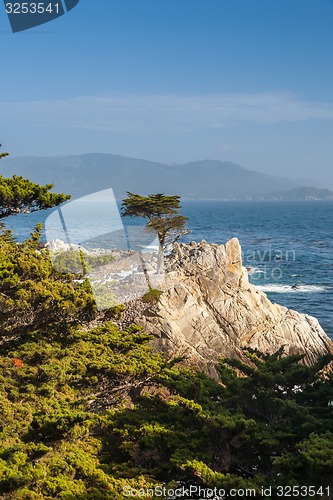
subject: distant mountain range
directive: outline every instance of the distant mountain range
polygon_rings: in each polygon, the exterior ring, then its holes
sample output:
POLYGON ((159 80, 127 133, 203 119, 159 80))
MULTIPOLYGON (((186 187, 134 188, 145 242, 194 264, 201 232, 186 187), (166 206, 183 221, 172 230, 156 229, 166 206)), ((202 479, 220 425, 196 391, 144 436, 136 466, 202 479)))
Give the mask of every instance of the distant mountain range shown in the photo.
POLYGON ((323 200, 333 200, 333 192, 327 189, 320 189, 312 187, 298 187, 291 190, 285 191, 275 191, 271 193, 264 195, 264 194, 254 197, 254 199, 259 200, 266 200, 289 201, 300 201, 323 200))
POLYGON ((326 190, 317 190, 313 188, 299 188, 296 183, 288 179, 267 175, 243 168, 231 162, 226 162, 215 160, 196 161, 182 165, 171 165, 110 154, 92 154, 52 157, 11 157, 1 161, 0 169, 1 174, 8 176, 15 174, 30 178, 32 181, 44 184, 51 183, 55 184, 55 190, 69 193, 75 198, 108 188, 113 188, 116 198, 121 199, 129 191, 145 195, 152 193, 178 194, 185 199, 245 200, 250 199, 295 199, 283 197, 286 192, 299 196, 297 189, 311 189, 316 192, 317 198, 320 193, 328 199, 326 190))

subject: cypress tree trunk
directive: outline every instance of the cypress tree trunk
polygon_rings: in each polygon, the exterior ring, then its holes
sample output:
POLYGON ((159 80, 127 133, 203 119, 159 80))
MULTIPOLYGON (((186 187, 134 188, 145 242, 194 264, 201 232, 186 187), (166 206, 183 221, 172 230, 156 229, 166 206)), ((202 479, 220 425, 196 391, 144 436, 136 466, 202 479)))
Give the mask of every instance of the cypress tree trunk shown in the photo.
POLYGON ((157 265, 157 274, 159 274, 163 273, 164 269, 164 251, 165 237, 159 234, 158 236, 159 242, 158 260, 157 265))

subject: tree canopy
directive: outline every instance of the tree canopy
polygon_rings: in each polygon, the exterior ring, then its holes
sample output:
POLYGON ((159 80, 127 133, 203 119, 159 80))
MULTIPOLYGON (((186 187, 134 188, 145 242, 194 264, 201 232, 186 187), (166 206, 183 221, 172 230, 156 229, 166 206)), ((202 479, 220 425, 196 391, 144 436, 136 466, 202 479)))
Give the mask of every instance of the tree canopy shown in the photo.
MULTIPOLYGON (((81 323, 95 316, 88 283, 74 285, 71 275, 59 277, 49 266, 47 252, 35 253, 37 236, 18 246, 8 235, 0 235, 0 246, 5 262, 1 272, 8 274, 1 292, 17 312, 16 321, 24 328, 13 331, 4 316, 0 317, 3 335, 0 347, 0 493, 4 499, 37 500, 61 498, 71 500, 121 500, 128 491, 139 493, 161 486, 170 489, 193 486, 198 488, 251 489, 259 496, 262 487, 302 485, 320 493, 302 498, 328 498, 327 489, 333 487, 332 469, 333 459, 332 443, 333 433, 332 406, 333 376, 321 372, 333 356, 322 357, 313 368, 300 364, 302 355, 284 357, 281 350, 271 356, 248 350, 248 364, 230 359, 222 359, 218 367, 220 381, 212 380, 198 370, 181 366, 176 360, 169 362, 160 354, 153 353, 149 345, 150 337, 134 324, 122 330, 110 321, 93 327, 81 323), (37 287, 37 276, 41 274, 46 280, 37 287), (34 258, 29 262, 29 249, 34 258), (38 307, 43 299, 42 312, 38 307)), ((149 500, 156 498, 151 494, 142 495, 149 500)), ((193 493, 192 499, 203 498, 193 493)))
POLYGON ((128 197, 123 200, 122 209, 122 215, 125 217, 140 217, 148 220, 146 228, 157 235, 162 249, 164 249, 169 245, 176 241, 182 234, 189 233, 186 224, 187 218, 179 213, 181 208, 180 203, 180 195, 169 196, 162 194, 151 194, 147 196, 143 196, 129 192, 127 192, 128 197))
MULTIPOLYGON (((6 178, 0 175, 0 219, 19 213, 26 213, 38 210, 42 210, 56 206, 70 199, 70 195, 52 193, 50 191, 54 186, 53 184, 49 184, 42 186, 22 177, 14 175, 12 178, 6 178)), ((0 153, 0 159, 8 155, 8 153, 0 153)))
MULTIPOLYGON (((5 157, 10 155, 8 154, 10 153, 5 152, 1 152, 0 155, 0 159, 5 157)), ((0 143, 0 148, 2 146, 0 143)))
MULTIPOLYGON (((333 355, 322 357, 311 367, 302 364, 302 354, 285 357, 282 348, 270 356, 248 349, 246 364, 234 359, 221 359, 217 367, 219 380, 212 380, 195 367, 187 367, 177 359, 169 360, 161 353, 153 352, 149 344, 151 337, 136 325, 117 326, 122 307, 99 313, 96 309, 89 283, 72 274, 60 274, 52 267, 47 249, 39 249, 41 225, 24 243, 16 243, 10 231, 0 232, 0 494, 4 500, 122 500, 126 494, 154 500, 153 488, 161 486, 168 490, 191 487, 224 489, 227 495, 233 489, 252 489, 259 498, 262 488, 272 487, 271 499, 292 495, 276 494, 278 488, 289 486, 298 497, 328 499, 332 497, 333 437, 333 375, 327 368, 333 355)), ((170 201, 170 216, 177 215, 179 206, 170 201)), ((159 217, 163 215, 162 208, 152 213, 159 217)), ((201 495, 193 493, 192 499, 202 499, 201 495)), ((173 498, 167 493, 160 498, 173 498)))
MULTIPOLYGON (((8 230, 0 235, 0 473, 0 494, 4 499, 35 500, 61 498, 71 500, 121 499, 129 487, 138 492, 161 485, 171 489, 190 485, 209 488, 252 488, 259 494, 262 487, 301 484, 316 489, 333 487, 332 471, 333 457, 332 447, 333 429, 332 406, 333 376, 322 372, 333 356, 325 356, 310 368, 300 363, 302 355, 284 357, 282 350, 270 356, 247 350, 248 363, 223 358, 218 366, 219 380, 213 380, 194 368, 188 368, 151 351, 148 334, 134 324, 121 330, 114 322, 120 310, 97 313, 88 281, 78 282, 72 274, 58 274, 51 266, 47 250, 38 250, 40 227, 26 242, 16 243, 8 230)), ((315 498, 330 498, 319 494, 315 498)))

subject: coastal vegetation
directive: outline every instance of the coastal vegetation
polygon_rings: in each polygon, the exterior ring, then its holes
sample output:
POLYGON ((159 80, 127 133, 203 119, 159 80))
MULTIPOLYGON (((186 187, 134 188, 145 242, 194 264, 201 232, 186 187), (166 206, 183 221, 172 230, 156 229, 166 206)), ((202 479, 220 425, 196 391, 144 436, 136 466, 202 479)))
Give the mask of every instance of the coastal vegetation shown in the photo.
MULTIPOLYGON (((332 355, 323 356, 312 366, 302 365, 302 355, 284 356, 283 349, 270 356, 253 350, 245 351, 247 362, 242 363, 234 359, 222 359, 216 368, 220 378, 214 380, 179 359, 170 359, 161 353, 152 352, 149 342, 151 337, 135 324, 122 329, 117 324, 123 308, 112 308, 102 313, 97 312, 88 280, 78 283, 72 273, 59 273, 52 267, 47 249, 40 249, 41 225, 22 243, 17 243, 10 231, 2 227, 0 233, 0 492, 2 499, 33 500, 50 499, 83 500, 122 500, 126 491, 136 492, 137 496, 160 485, 169 490, 191 486, 225 489, 253 489, 259 497, 263 487, 307 487, 305 498, 329 498, 327 487, 333 489, 332 411, 333 379, 327 367, 332 360, 332 355)), ((64 195, 55 195, 45 202, 45 189, 38 192, 34 186, 31 209, 58 204, 64 195)), ((14 196, 19 196, 21 180, 13 178, 10 206, 15 206, 14 196)), ((159 291, 151 291, 146 304, 159 298, 159 291)), ((177 216, 177 196, 169 216, 177 216)), ((24 199, 23 210, 30 206, 24 193, 19 199, 24 199)), ((0 177, 0 190, 9 185, 0 177)), ((155 229, 161 226, 160 213, 155 229)), ((144 498, 153 499, 153 494, 146 494, 144 498)), ((5 204, 3 213, 9 213, 5 204)))
POLYGON ((178 240, 183 235, 189 232, 186 226, 187 217, 180 214, 180 196, 169 196, 162 194, 152 194, 147 196, 143 196, 129 192, 127 192, 127 198, 123 199, 122 210, 123 217, 140 217, 148 220, 146 228, 158 237, 161 248, 164 250, 178 240))
MULTIPOLYGON (((25 213, 50 208, 60 204, 70 199, 70 195, 61 194, 57 194, 49 191, 54 187, 53 183, 42 186, 22 177, 15 175, 7 179, 0 174, 0 219, 18 213, 25 213)), ((0 159, 10 155, 5 152, 0 154, 0 159)))

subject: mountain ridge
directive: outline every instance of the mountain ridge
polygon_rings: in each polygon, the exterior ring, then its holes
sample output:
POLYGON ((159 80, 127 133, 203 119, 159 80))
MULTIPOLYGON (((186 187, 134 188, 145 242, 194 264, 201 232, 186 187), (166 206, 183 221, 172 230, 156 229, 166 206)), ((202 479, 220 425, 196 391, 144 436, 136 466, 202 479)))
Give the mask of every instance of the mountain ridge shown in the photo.
POLYGON ((75 198, 108 188, 113 188, 117 199, 123 198, 127 191, 136 192, 145 195, 155 192, 170 194, 178 193, 183 199, 240 200, 254 199, 261 196, 266 196, 274 192, 284 192, 299 187, 295 181, 250 170, 230 161, 214 160, 195 160, 184 164, 170 165, 163 163, 106 153, 86 153, 81 155, 53 156, 36 156, 10 157, 3 160, 1 174, 9 176, 15 174, 30 178, 31 180, 42 184, 53 183, 56 190, 70 193, 75 198))
POLYGON ((286 191, 278 192, 276 191, 266 195, 257 196, 255 199, 264 201, 268 200, 279 201, 315 201, 319 200, 332 201, 333 199, 333 192, 328 189, 323 189, 307 186, 300 186, 286 191))

